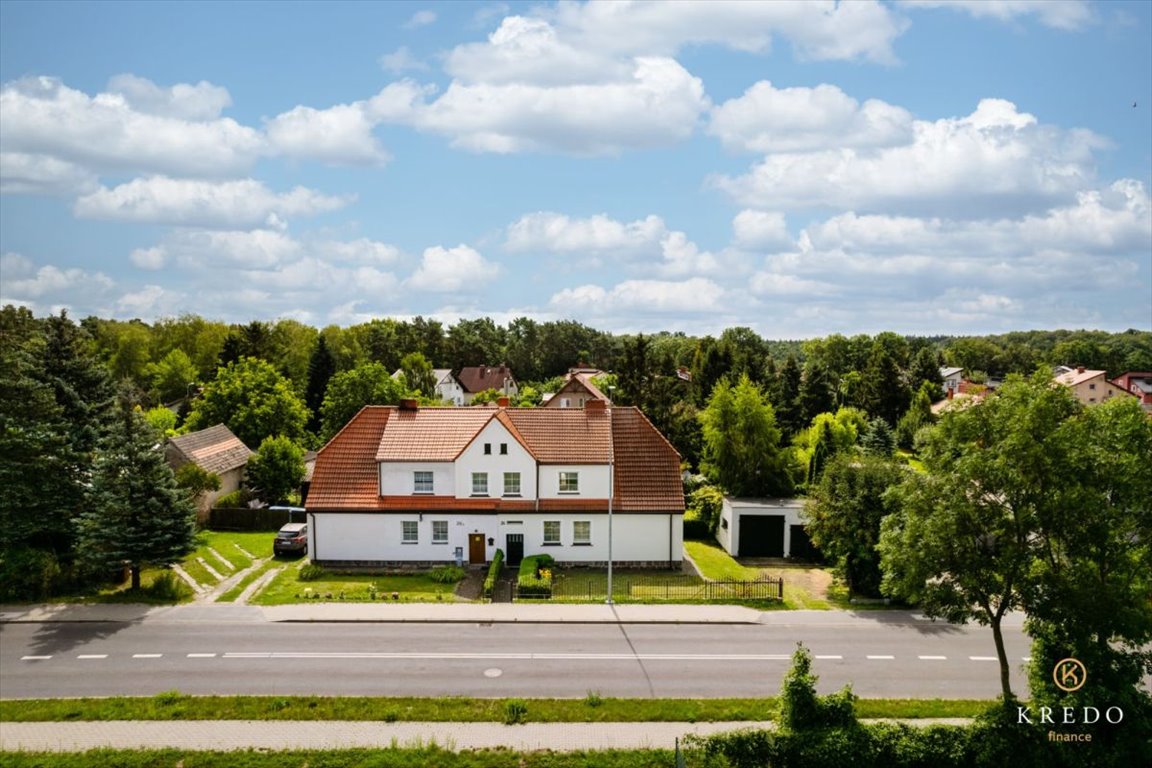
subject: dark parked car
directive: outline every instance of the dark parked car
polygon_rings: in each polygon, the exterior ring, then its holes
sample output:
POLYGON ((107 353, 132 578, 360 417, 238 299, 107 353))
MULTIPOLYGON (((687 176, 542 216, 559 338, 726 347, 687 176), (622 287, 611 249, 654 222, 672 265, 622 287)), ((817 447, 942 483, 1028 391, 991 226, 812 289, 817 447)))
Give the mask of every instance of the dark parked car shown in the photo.
POLYGON ((307 554, 308 548, 308 528, 306 523, 288 523, 281 528, 277 534, 273 546, 274 554, 293 553, 307 554))

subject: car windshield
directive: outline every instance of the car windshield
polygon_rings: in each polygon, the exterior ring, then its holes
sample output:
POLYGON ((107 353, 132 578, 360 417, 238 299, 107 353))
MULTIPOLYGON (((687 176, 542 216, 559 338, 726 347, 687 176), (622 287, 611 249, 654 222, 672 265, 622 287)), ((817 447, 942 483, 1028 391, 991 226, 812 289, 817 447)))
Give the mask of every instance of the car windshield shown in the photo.
POLYGON ((304 534, 304 531, 283 531, 283 530, 278 533, 278 537, 285 538, 295 538, 304 534))

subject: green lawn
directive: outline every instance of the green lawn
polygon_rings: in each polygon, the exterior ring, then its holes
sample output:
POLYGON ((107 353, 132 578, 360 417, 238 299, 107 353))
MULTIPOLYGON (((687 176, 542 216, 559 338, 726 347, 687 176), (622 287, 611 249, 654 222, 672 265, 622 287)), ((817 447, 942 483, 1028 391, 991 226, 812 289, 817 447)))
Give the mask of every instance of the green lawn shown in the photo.
POLYGON ((306 600, 358 602, 376 601, 427 602, 453 601, 457 599, 454 594, 455 583, 438 583, 424 574, 402 575, 346 574, 330 574, 322 579, 311 581, 301 581, 299 568, 290 566, 286 568, 251 600, 251 604, 266 605, 278 605, 298 603, 306 600), (369 586, 374 585, 376 590, 374 595, 369 586))
POLYGON ((684 548, 704 577, 713 580, 754 580, 761 577, 762 569, 743 566, 735 560, 715 541, 696 541, 690 540, 684 542, 684 548))
MULTIPOLYGON (((506 700, 459 697, 422 698, 350 697, 189 696, 173 691, 149 697, 123 697, 66 699, 0 700, 0 722, 103 721, 126 720, 272 720, 422 722, 504 722, 506 700)), ((776 697, 717 699, 622 699, 603 697, 591 692, 582 699, 523 699, 526 722, 738 722, 775 720, 779 714, 779 701, 776 697)), ((981 700, 858 699, 854 705, 858 718, 926 718, 975 716, 992 702, 981 700)))

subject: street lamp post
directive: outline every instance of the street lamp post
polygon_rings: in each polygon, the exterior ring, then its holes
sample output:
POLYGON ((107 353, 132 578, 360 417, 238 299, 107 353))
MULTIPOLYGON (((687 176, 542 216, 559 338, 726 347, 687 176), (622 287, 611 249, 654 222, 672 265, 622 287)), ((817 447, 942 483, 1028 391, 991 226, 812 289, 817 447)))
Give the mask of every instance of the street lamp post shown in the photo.
MULTIPOLYGON (((610 402, 606 408, 608 421, 609 459, 608 466, 609 470, 608 505, 608 557, 607 580, 607 593, 606 604, 613 605, 614 601, 613 596, 613 513, 614 477, 614 447, 612 429, 612 406, 610 402)), ((609 393, 615 388, 610 386, 609 393)))

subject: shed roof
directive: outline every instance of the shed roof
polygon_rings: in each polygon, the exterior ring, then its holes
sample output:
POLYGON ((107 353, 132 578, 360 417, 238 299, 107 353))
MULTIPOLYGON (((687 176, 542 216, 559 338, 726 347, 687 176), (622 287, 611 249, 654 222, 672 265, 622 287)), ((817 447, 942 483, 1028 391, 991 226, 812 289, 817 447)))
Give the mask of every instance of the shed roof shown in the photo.
POLYGON ((192 462, 209 472, 220 474, 245 466, 253 452, 222 423, 202 430, 170 438, 169 445, 173 452, 178 458, 177 464, 192 462))

